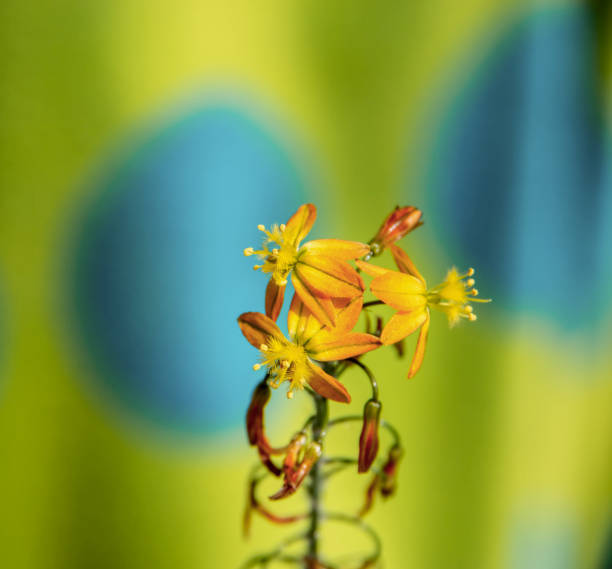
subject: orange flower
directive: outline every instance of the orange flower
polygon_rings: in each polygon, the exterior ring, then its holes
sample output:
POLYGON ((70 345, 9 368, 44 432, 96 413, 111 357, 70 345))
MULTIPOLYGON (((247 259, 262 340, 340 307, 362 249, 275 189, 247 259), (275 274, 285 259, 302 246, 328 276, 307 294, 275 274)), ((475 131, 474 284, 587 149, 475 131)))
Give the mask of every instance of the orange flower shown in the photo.
POLYGON ((375 296, 398 311, 392 317, 382 331, 381 340, 384 345, 394 344, 420 328, 415 352, 407 377, 412 378, 418 371, 423 361, 430 322, 430 308, 445 312, 452 327, 462 318, 471 321, 477 320, 470 302, 490 302, 490 299, 477 299, 478 291, 472 286, 476 283, 472 277, 475 270, 471 268, 461 276, 454 267, 448 271, 445 281, 432 289, 428 289, 426 282, 405 252, 395 245, 389 245, 400 272, 389 270, 358 260, 357 265, 374 278, 369 287, 375 296))
POLYGON ((264 263, 253 267, 272 274, 266 290, 265 310, 268 317, 275 321, 278 317, 283 303, 285 289, 290 272, 294 288, 301 300, 322 323, 332 327, 335 323, 335 311, 332 298, 352 298, 362 295, 364 288, 363 282, 358 274, 346 261, 363 257, 369 252, 369 245, 357 242, 333 239, 313 240, 300 246, 300 243, 309 232, 316 218, 316 207, 312 204, 303 204, 286 224, 272 226, 269 231, 262 224, 257 227, 266 235, 261 249, 248 248, 243 251, 246 256, 257 255, 264 263))
POLYGON ((290 383, 287 395, 291 398, 295 389, 303 388, 307 384, 323 397, 340 402, 350 403, 350 395, 344 386, 335 378, 316 365, 313 360, 324 362, 340 360, 356 356, 377 348, 380 344, 380 339, 369 334, 351 332, 359 316, 362 304, 362 296, 357 297, 349 301, 335 299, 333 305, 336 324, 334 328, 325 327, 315 316, 296 294, 293 298, 288 317, 289 340, 285 337, 274 321, 261 313, 249 312, 243 314, 237 319, 244 337, 261 352, 261 363, 253 365, 255 370, 267 365, 271 379, 271 387, 277 387, 286 380, 290 383))

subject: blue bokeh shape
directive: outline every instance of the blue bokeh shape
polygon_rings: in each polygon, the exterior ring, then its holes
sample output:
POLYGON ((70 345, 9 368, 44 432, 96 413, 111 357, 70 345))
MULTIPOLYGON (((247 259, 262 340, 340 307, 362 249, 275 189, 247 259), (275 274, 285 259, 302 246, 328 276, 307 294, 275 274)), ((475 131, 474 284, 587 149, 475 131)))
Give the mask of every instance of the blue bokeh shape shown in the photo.
POLYGON ((194 110, 151 135, 122 157, 94 188, 95 199, 79 224, 73 291, 78 338, 101 386, 128 410, 164 428, 190 433, 212 433, 241 423, 257 375, 251 369, 258 353, 243 339, 235 319, 244 310, 263 310, 266 277, 251 270, 252 260, 241 255, 245 246, 259 245, 261 234, 256 230, 257 223, 284 222, 304 199, 304 183, 295 161, 283 148, 284 144, 264 126, 236 107, 213 105, 194 110))
POLYGON ((611 211, 610 165, 612 161, 609 137, 602 112, 593 26, 584 5, 540 11, 525 19, 491 50, 453 99, 434 148, 427 183, 427 214, 443 237, 455 247, 454 258, 478 268, 479 289, 495 299, 496 306, 544 316, 565 330, 588 329, 605 315, 612 264, 605 242, 611 211))

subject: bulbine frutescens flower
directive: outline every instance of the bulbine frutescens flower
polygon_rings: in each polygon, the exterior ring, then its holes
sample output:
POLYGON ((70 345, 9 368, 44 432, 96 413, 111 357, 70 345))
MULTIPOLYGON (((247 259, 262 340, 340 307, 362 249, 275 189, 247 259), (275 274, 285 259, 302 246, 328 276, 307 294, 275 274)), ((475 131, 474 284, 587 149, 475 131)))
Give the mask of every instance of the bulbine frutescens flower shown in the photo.
POLYGON ((333 305, 336 326, 331 328, 322 324, 297 295, 294 295, 288 317, 288 326, 289 338, 286 338, 274 321, 265 315, 257 312, 248 312, 241 315, 238 320, 242 333, 249 342, 260 351, 261 362, 254 365, 255 371, 265 366, 269 371, 271 387, 277 387, 285 381, 289 382, 288 397, 292 397, 295 390, 303 388, 307 384, 315 391, 325 398, 346 403, 350 402, 350 396, 344 385, 313 362, 325 362, 341 360, 359 355, 377 348, 382 343, 378 337, 368 334, 351 332, 359 316, 362 304, 361 296, 349 301, 335 300, 333 305))
POLYGON ((257 255, 262 262, 253 267, 272 274, 266 290, 265 301, 265 314, 273 320, 277 319, 283 304, 285 289, 290 275, 296 293, 310 310, 323 323, 333 327, 335 323, 335 311, 332 299, 337 298, 351 299, 363 294, 364 286, 359 274, 346 262, 366 256, 370 247, 364 243, 334 239, 319 239, 299 245, 311 229, 316 218, 316 207, 312 204, 303 204, 285 224, 273 225, 268 231, 263 224, 257 228, 265 234, 262 249, 247 248, 243 251, 246 256, 257 255))
POLYGON ((454 326, 461 319, 472 321, 476 320, 471 302, 487 302, 491 300, 476 298, 478 290, 474 288, 475 282, 473 278, 474 270, 470 268, 466 273, 460 274, 454 267, 447 272, 446 280, 429 290, 425 280, 407 254, 397 246, 391 244, 390 248, 400 272, 382 268, 362 261, 357 261, 358 266, 373 277, 370 287, 373 294, 386 304, 397 310, 382 330, 381 340, 384 345, 393 344, 420 329, 414 356, 407 377, 412 378, 420 368, 424 357, 430 322, 430 308, 447 314, 450 326, 454 326))

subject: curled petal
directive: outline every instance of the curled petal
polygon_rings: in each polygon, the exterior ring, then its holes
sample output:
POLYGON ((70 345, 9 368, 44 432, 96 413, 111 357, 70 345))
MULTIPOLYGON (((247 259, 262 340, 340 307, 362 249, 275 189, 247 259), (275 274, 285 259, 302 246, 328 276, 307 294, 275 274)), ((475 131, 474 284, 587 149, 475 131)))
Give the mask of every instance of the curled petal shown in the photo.
POLYGON ((413 358, 408 374, 409 379, 413 377, 419 369, 423 361, 427 340, 430 321, 430 316, 427 310, 426 318, 423 324, 422 324, 413 358))
POLYGON ((359 355, 378 348, 381 344, 381 340, 377 337, 369 334, 359 333, 348 333, 341 337, 327 342, 311 342, 308 348, 309 354, 313 359, 320 361, 332 361, 345 359, 359 355))
POLYGON ((417 278, 425 285, 425 280, 405 251, 396 245, 390 245, 389 248, 393 256, 399 270, 404 273, 409 274, 417 278))
POLYGON ((238 323, 243 334, 248 341, 255 347, 259 349, 261 345, 266 343, 269 337, 284 338, 283 334, 273 320, 263 314, 256 312, 247 312, 239 316, 238 323))
POLYGON ((360 242, 332 239, 321 239, 310 241, 304 244, 301 249, 306 251, 310 254, 318 256, 322 255, 345 261, 361 258, 367 254, 370 249, 368 245, 360 242))
POLYGON ((302 254, 293 270, 297 273, 302 281, 306 281, 308 285, 322 296, 346 298, 352 298, 362 294, 364 289, 363 281, 357 272, 345 262, 328 257, 302 254))
POLYGON ((309 362, 309 367, 311 371, 311 375, 308 379, 309 386, 321 396, 334 401, 345 403, 349 403, 351 399, 350 395, 344 386, 335 378, 314 364, 309 362))
POLYGON ((320 296, 318 292, 311 288, 308 282, 304 281, 296 271, 293 271, 291 278, 296 293, 304 304, 315 316, 323 325, 334 326, 335 324, 336 311, 330 298, 324 296, 320 296))
POLYGON ((425 306, 427 301, 426 296, 426 289, 422 282, 415 277, 410 275, 393 271, 377 277, 373 280, 370 286, 372 293, 382 301, 396 309, 403 312, 408 312, 425 306))
POLYGON ((316 219, 316 207, 312 204, 303 204, 298 209, 286 223, 285 236, 286 240, 296 245, 309 233, 316 219))
POLYGON ((274 321, 278 319, 283 303, 286 286, 284 285, 278 285, 272 277, 268 283, 266 290, 265 301, 265 307, 266 315, 274 321))
POLYGON ((377 277, 383 275, 392 271, 364 261, 356 260, 356 265, 367 274, 373 277, 377 277))
POLYGON ((386 325, 382 333, 381 338, 382 343, 386 345, 395 344, 418 329, 425 321, 427 317, 427 311, 424 307, 407 313, 399 312, 393 315, 386 325))

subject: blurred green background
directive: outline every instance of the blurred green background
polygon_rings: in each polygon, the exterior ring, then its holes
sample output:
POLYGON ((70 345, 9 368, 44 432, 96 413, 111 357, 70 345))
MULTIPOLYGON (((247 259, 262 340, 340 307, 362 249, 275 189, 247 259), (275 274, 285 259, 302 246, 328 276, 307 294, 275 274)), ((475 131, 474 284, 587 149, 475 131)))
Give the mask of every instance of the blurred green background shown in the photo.
MULTIPOLYGON (((397 497, 377 505, 369 520, 383 535, 386 568, 551 569, 612 568, 612 375, 610 368, 612 265, 612 159, 610 140, 612 57, 612 10, 608 2, 484 0, 409 2, 143 2, 132 0, 35 2, 4 0, 0 12, 0 566, 12 569, 75 568, 233 568, 249 555, 273 546, 285 531, 256 518, 249 543, 240 534, 246 475, 256 456, 247 446, 242 420, 258 375, 250 370, 257 354, 242 338, 234 320, 242 311, 263 309, 264 276, 254 273, 240 251, 257 243, 257 223, 284 222, 300 203, 311 200, 320 210, 313 236, 368 240, 395 204, 419 206, 426 224, 402 242, 430 283, 442 279, 448 266, 476 267, 478 289, 495 303, 479 307, 479 322, 450 331, 443 317, 434 318, 424 367, 412 382, 405 379, 408 364, 387 350, 365 356, 379 376, 385 418, 399 426, 406 449, 397 497)), ((268 413, 270 437, 277 442, 308 413, 307 396, 289 402, 278 391, 268 413)), ((327 491, 329 500, 350 512, 358 509, 369 478, 348 473, 327 491)), ((368 392, 356 371, 345 377, 357 413, 368 392)), ((351 551, 356 537, 339 534, 327 544, 331 552, 351 551)), ((336 445, 353 445, 358 433, 346 427, 336 445)), ((283 507, 294 512, 301 506, 295 496, 283 507)))

